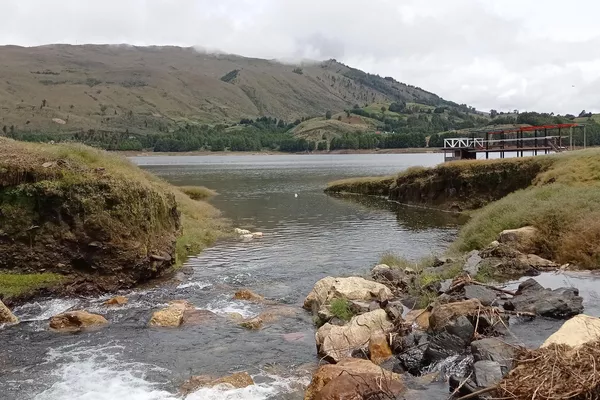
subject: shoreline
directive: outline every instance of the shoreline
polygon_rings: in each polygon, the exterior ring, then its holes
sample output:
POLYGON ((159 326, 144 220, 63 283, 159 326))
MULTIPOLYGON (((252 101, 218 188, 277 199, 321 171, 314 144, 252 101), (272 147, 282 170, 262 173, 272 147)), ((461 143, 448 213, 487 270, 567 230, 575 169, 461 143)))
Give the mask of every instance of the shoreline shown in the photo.
POLYGON ((441 148, 406 148, 402 149, 389 149, 371 150, 367 149, 361 150, 346 150, 320 151, 293 153, 274 151, 244 152, 238 152, 226 151, 222 152, 202 151, 180 152, 164 152, 142 151, 110 151, 110 153, 119 154, 128 157, 147 157, 170 156, 256 156, 295 155, 299 156, 310 155, 338 155, 361 154, 427 154, 442 153, 441 148))

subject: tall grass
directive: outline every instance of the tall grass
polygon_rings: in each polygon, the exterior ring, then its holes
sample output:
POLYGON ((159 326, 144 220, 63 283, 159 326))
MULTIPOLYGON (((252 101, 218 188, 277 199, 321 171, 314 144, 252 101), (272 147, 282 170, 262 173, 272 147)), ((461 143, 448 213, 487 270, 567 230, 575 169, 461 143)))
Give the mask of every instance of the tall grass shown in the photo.
POLYGON ((217 195, 217 192, 203 186, 184 186, 177 188, 181 191, 187 195, 194 200, 206 200, 213 197, 217 195))

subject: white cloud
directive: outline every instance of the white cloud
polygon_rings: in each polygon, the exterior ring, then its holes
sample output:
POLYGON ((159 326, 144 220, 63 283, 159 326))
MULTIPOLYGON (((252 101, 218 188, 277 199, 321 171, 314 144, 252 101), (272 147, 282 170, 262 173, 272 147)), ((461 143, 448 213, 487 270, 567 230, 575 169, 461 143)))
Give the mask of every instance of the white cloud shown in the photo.
POLYGON ((596 20, 600 6, 595 0, 578 0, 568 3, 556 0, 452 0, 371 0, 367 2, 359 0, 159 0, 1 0, 0 15, 4 16, 0 29, 0 44, 36 45, 60 42, 73 43, 129 43, 139 45, 191 45, 254 57, 290 59, 310 58, 317 59, 335 58, 350 65, 425 88, 448 99, 480 108, 536 110, 577 113, 582 109, 600 111, 597 93, 600 89, 600 26, 596 20))

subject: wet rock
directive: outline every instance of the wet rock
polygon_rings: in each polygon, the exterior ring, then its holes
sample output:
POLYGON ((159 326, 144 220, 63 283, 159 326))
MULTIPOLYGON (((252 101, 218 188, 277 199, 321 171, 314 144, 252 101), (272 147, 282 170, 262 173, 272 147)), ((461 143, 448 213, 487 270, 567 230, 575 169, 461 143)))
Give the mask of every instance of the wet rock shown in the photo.
POLYGON ((123 296, 116 296, 104 302, 104 305, 111 306, 118 306, 127 304, 128 300, 128 298, 123 296))
POLYGON ((247 235, 252 233, 248 230, 237 228, 234 229, 235 233, 239 235, 247 235))
MULTIPOLYGON (((406 371, 414 375, 420 374, 422 369, 425 364, 424 359, 424 354, 429 342, 429 336, 422 332, 416 332, 402 338, 402 344, 400 353, 396 356, 402 367, 402 371, 406 371)), ((398 370, 394 370, 394 372, 401 372, 398 370)))
POLYGON ((372 336, 369 341, 369 351, 370 359, 374 364, 379 365, 391 357, 392 357, 392 352, 388 343, 387 338, 384 334, 379 333, 372 336))
POLYGON ((1 300, 0 303, 0 324, 15 324, 19 322, 18 318, 12 313, 8 307, 7 308, 1 300))
MULTIPOLYGON (((396 382, 401 384, 401 379, 400 375, 387 371, 367 360, 347 358, 340 361, 336 364, 322 365, 314 374, 312 380, 309 386, 306 390, 304 400, 329 399, 335 399, 330 395, 337 393, 347 395, 346 390, 349 388, 346 381, 339 381, 328 389, 325 393, 321 393, 325 387, 337 378, 342 376, 355 377, 359 381, 365 380, 370 383, 372 379, 387 383, 396 382), (335 392, 336 387, 340 389, 340 392, 335 392)), ((337 399, 343 398, 348 400, 355 399, 361 399, 365 397, 351 397, 357 392, 350 392, 347 397, 337 397, 337 399)), ((353 386, 357 385, 356 380, 353 380, 353 386)))
POLYGON ((496 338, 487 338, 471 342, 471 351, 475 362, 480 361, 493 361, 498 363, 502 368, 503 375, 505 374, 513 368, 513 362, 515 355, 515 347, 508 344, 496 338))
POLYGON ((564 344, 576 348, 581 346, 589 342, 598 341, 600 340, 600 318, 593 317, 581 314, 572 318, 564 323, 559 330, 552 335, 543 343, 541 347, 546 347, 552 344, 564 344))
POLYGON ((454 320, 461 316, 476 316, 478 312, 484 306, 476 299, 471 299, 466 301, 444 304, 436 304, 433 308, 429 320, 430 328, 435 331, 439 331, 443 329, 454 320))
POLYGON ((257 303, 261 303, 265 301, 264 297, 246 289, 245 289, 237 291, 234 295, 234 299, 237 300, 241 300, 253 302, 257 303))
POLYGON ((467 255, 467 259, 463 268, 463 271, 467 272, 470 276, 474 277, 479 271, 480 265, 482 258, 478 251, 474 250, 467 255))
POLYGON ((413 311, 408 312, 404 318, 406 322, 410 324, 414 324, 420 329, 425 331, 429 329, 429 320, 431 313, 424 309, 411 310, 413 311))
POLYGON ((50 328, 57 331, 71 332, 93 327, 99 327, 108 324, 108 322, 103 316, 89 313, 85 311, 74 311, 56 315, 50 319, 50 328))
POLYGON ((530 254, 535 254, 539 252, 539 248, 537 244, 537 241, 540 234, 536 228, 531 226, 527 226, 518 229, 506 230, 500 233, 498 240, 499 242, 507 245, 523 253, 530 254))
POLYGON ((182 324, 189 325, 200 325, 204 324, 208 322, 214 322, 219 320, 220 318, 218 315, 208 310, 200 310, 192 307, 185 310, 183 316, 182 324))
POLYGON ((253 232, 252 235, 253 238, 261 238, 263 237, 263 233, 261 232, 253 232))
POLYGON ((183 317, 185 312, 188 308, 192 307, 191 304, 185 301, 172 301, 167 307, 153 313, 153 314, 149 323, 150 326, 161 327, 179 327, 183 322, 183 317))
POLYGON ((244 319, 244 318, 240 313, 230 312, 232 313, 227 313, 227 317, 232 321, 238 323, 242 322, 244 319))
POLYGON ((508 302, 508 309, 512 308, 517 311, 526 312, 531 312, 546 317, 558 319, 568 318, 583 312, 583 298, 579 296, 579 291, 575 288, 561 288, 554 290, 543 288, 538 282, 533 279, 529 279, 519 285, 516 296, 508 302))
POLYGON ((265 324, 274 322, 280 317, 272 312, 264 312, 253 318, 247 319, 241 322, 240 325, 245 328, 253 330, 257 330, 262 329, 265 324))
POLYGON ((382 284, 357 277, 341 278, 326 277, 317 282, 312 290, 306 298, 304 302, 304 308, 311 311, 316 312, 324 305, 330 303, 333 299, 340 298, 351 300, 365 301, 369 302, 375 300, 382 301, 382 295, 388 299, 392 297, 392 293, 388 287, 382 284))
POLYGON ((463 353, 471 341, 473 337, 475 329, 473 325, 466 316, 459 316, 450 323, 445 326, 443 331, 436 333, 430 338, 429 345, 424 354, 424 361, 428 364, 432 364, 439 361, 454 355, 463 353))
POLYGON ((203 387, 213 387, 219 385, 227 385, 234 389, 244 388, 255 384, 251 376, 245 372, 237 373, 224 377, 216 379, 208 376, 193 376, 181 386, 181 391, 185 396, 203 387))
POLYGON ((475 285, 469 285, 464 288, 465 290, 465 299, 476 299, 480 301, 483 306, 489 306, 496 303, 497 299, 497 296, 495 291, 489 288, 483 286, 475 285))
POLYGON ((378 333, 385 334, 391 332, 393 328, 393 324, 387 316, 385 310, 381 309, 353 317, 345 326, 337 326, 327 323, 317 330, 316 337, 317 348, 320 354, 336 362, 350 356, 353 350, 365 345, 371 337, 378 333))
POLYGON ((495 386, 503 377, 500 364, 498 362, 485 360, 475 362, 473 366, 474 378, 476 383, 478 387, 485 388, 495 386))

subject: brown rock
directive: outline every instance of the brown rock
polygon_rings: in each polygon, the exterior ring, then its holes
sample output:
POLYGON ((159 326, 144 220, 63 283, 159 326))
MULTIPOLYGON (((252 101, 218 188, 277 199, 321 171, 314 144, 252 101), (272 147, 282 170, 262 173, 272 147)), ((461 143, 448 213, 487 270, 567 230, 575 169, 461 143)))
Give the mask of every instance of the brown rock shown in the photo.
POLYGON ((111 306, 118 306, 122 305, 127 304, 128 300, 128 298, 123 296, 116 296, 104 302, 104 305, 111 306))
POLYGON ((180 326, 183 322, 183 317, 186 310, 190 310, 193 306, 186 301, 177 300, 170 303, 167 307, 155 312, 154 313, 149 323, 150 326, 165 327, 176 327, 180 326))
POLYGON ((394 399, 406 390, 405 386, 398 381, 381 379, 381 377, 372 374, 362 375, 354 375, 342 374, 331 381, 315 396, 315 400, 353 400, 376 399, 394 399))
POLYGON ((240 326, 253 330, 257 330, 262 329, 265 323, 270 323, 275 321, 280 318, 275 314, 268 312, 264 312, 253 318, 248 319, 241 322, 240 326))
POLYGON ((203 387, 211 387, 224 384, 228 385, 235 389, 244 388, 255 384, 249 373, 244 372, 237 373, 224 377, 216 379, 208 376, 193 376, 181 386, 181 392, 186 395, 203 387))
POLYGON ((7 308, 1 300, 0 303, 0 324, 15 324, 19 322, 18 318, 12 313, 8 307, 7 308))
POLYGON ((370 302, 374 300, 385 301, 393 297, 391 290, 385 285, 358 277, 339 278, 327 277, 318 281, 304 301, 304 308, 312 311, 319 310, 323 305, 328 304, 334 299, 341 298, 349 300, 354 300, 370 302))
POLYGON ((237 291, 234 296, 234 299, 239 300, 252 301, 250 302, 260 303, 264 302, 265 298, 264 297, 244 288, 243 290, 237 291))
POLYGON ((412 310, 406 314, 405 318, 404 318, 407 323, 411 324, 416 324, 417 327, 422 330, 425 331, 429 329, 429 319, 432 312, 422 309, 412 310))
POLYGON ((108 324, 108 322, 103 316, 89 313, 85 311, 71 311, 73 312, 68 312, 55 316, 50 319, 50 328, 57 331, 77 331, 91 327, 97 327, 108 324))
POLYGON ((429 320, 430 328, 435 331, 441 330, 452 321, 461 316, 476 316, 480 310, 486 309, 482 305, 478 299, 471 299, 465 301, 443 304, 436 304, 433 308, 429 320))
POLYGON ((375 334, 370 338, 369 343, 369 352, 371 361, 375 364, 379 365, 388 359, 392 356, 392 352, 387 340, 386 336, 382 334, 375 334))
POLYGON ((240 323, 244 321, 244 317, 239 313, 231 312, 232 313, 227 313, 227 316, 230 317, 228 318, 234 322, 239 323, 240 323))
MULTIPOLYGON (((322 390, 330 383, 340 376, 351 376, 359 378, 358 380, 369 380, 374 379, 380 382, 396 382, 401 384, 401 376, 381 368, 370 361, 359 359, 348 358, 340 361, 336 364, 322 365, 314 374, 311 382, 309 386, 306 390, 304 400, 315 400, 324 397, 318 397, 326 395, 330 396, 332 388, 329 388, 325 393, 321 394, 322 390)), ((343 387, 347 387, 346 382, 339 381, 344 384, 343 387)), ((325 399, 333 399, 337 397, 325 397, 325 399)), ((348 397, 348 399, 354 399, 354 397, 348 397)), ((353 382, 355 387, 357 382, 353 382)), ((341 398, 346 399, 346 397, 341 398)))
POLYGON ((530 254, 534 254, 538 253, 539 249, 537 242, 539 236, 539 232, 535 227, 527 226, 518 229, 506 230, 500 233, 498 241, 511 247, 523 253, 530 254))
POLYGON ((203 324, 207 322, 214 322, 220 319, 218 315, 208 310, 198 310, 194 308, 188 308, 184 310, 183 319, 182 323, 188 325, 198 325, 203 324))

